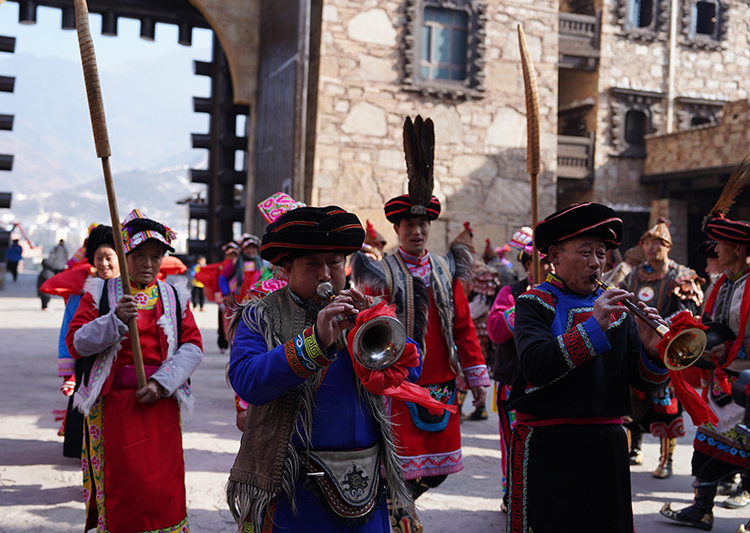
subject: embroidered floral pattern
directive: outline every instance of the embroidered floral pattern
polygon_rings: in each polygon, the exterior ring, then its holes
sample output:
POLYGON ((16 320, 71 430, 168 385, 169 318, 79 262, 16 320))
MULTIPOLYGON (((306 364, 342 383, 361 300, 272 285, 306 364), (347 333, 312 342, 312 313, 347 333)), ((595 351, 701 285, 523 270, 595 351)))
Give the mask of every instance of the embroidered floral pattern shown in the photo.
POLYGON ((90 507, 92 503, 97 506, 98 518, 97 532, 106 532, 105 497, 102 489, 104 482, 104 444, 101 429, 104 398, 99 398, 93 405, 85 422, 89 438, 84 439, 82 454, 83 486, 84 502, 87 516, 93 511, 90 507), (96 495, 93 502, 91 498, 92 494, 96 495))
POLYGON ((133 297, 138 306, 138 308, 143 310, 154 309, 159 298, 158 284, 154 284, 144 289, 139 289, 131 287, 133 291, 133 297))
POLYGON ((423 387, 428 391, 428 392, 432 398, 442 403, 446 403, 451 396, 452 392, 447 385, 434 384, 430 384, 423 387))

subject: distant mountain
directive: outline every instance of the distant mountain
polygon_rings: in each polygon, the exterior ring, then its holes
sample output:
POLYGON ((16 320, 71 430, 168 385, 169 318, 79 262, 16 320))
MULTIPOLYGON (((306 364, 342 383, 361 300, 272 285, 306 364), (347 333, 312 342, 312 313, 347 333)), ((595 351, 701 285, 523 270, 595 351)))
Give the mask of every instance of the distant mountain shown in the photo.
MULTIPOLYGON (((117 174, 113 178, 120 217, 124 218, 134 207, 142 210, 144 214, 166 224, 177 232, 181 238, 185 238, 187 233, 188 214, 186 205, 176 205, 177 201, 199 190, 201 186, 189 182, 187 166, 177 168, 165 169, 153 172, 133 171, 117 174)), ((39 224, 40 214, 56 214, 49 222, 56 226, 86 228, 91 222, 110 224, 110 218, 104 180, 101 179, 84 184, 51 191, 40 191, 29 194, 19 194, 14 197, 12 205, 12 214, 29 229, 39 224)))
MULTIPOLYGON (((64 182, 84 183, 102 171, 96 157, 83 77, 80 63, 25 54, 0 55, 0 74, 15 76, 15 91, 11 94, 0 93, 0 112, 15 115, 13 132, 2 132, 0 139, 0 153, 11 153, 5 148, 17 149, 13 172, 19 185, 29 178, 36 182, 37 170, 28 160, 42 157, 54 163, 53 169, 60 171, 64 182)), ((167 161, 176 155, 191 152, 190 134, 208 132, 208 115, 193 113, 192 100, 193 96, 208 96, 208 79, 193 75, 192 62, 183 55, 173 53, 150 61, 130 62, 113 72, 100 71, 101 85, 112 155, 110 161, 114 172, 136 169, 154 170, 166 166, 167 161)), ((7 181, 7 176, 0 176, 0 180, 7 181)))
MULTIPOLYGON (((0 154, 14 154, 14 163, 12 172, 0 172, 0 191, 14 192, 11 214, 27 226, 34 224, 40 213, 61 213, 54 225, 79 225, 75 222, 109 222, 101 162, 97 159, 80 63, 19 53, 0 55, 0 75, 15 76, 15 93, 0 93, 0 113, 15 115, 13 131, 0 131, 0 154)), ((208 115, 193 113, 193 96, 209 96, 209 79, 193 75, 192 61, 183 54, 175 53, 148 61, 130 62, 111 72, 100 68, 101 84, 112 154, 109 160, 113 172, 120 214, 123 218, 133 207, 142 208, 147 215, 183 231, 187 225, 187 207, 175 205, 175 201, 198 191, 201 186, 189 182, 188 167, 201 167, 206 151, 191 149, 190 134, 208 132, 208 115)), ((194 57, 206 56, 205 52, 196 49, 194 57)))

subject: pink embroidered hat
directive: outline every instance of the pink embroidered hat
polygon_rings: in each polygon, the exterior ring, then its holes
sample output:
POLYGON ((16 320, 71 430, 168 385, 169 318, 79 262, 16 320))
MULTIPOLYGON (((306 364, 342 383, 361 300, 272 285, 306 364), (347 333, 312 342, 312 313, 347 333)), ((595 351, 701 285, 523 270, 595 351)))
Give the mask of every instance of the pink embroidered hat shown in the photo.
POLYGON ((306 207, 304 203, 295 201, 292 197, 282 192, 277 192, 272 195, 257 205, 257 207, 264 219, 270 224, 272 223, 282 215, 288 211, 301 207, 306 207))

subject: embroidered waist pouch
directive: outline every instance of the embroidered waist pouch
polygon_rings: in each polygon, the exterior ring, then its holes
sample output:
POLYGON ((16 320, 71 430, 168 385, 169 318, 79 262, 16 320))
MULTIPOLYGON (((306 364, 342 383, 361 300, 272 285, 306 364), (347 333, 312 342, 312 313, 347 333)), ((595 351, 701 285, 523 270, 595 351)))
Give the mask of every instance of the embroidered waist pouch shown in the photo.
MULTIPOLYGON (((444 430, 447 426, 449 422, 451 411, 447 409, 443 412, 439 414, 433 414, 425 407, 419 404, 409 401, 405 402, 413 422, 416 427, 424 431, 433 432, 439 432, 444 430)), ((428 392, 433 399, 447 406, 451 406, 455 403, 456 395, 456 387, 455 380, 450 380, 439 384, 434 384, 423 386, 428 392)))
POLYGON ((365 518, 375 507, 379 483, 380 443, 369 448, 358 450, 330 451, 311 451, 299 450, 299 458, 308 478, 314 481, 324 496, 331 509, 336 515, 345 520, 365 518))

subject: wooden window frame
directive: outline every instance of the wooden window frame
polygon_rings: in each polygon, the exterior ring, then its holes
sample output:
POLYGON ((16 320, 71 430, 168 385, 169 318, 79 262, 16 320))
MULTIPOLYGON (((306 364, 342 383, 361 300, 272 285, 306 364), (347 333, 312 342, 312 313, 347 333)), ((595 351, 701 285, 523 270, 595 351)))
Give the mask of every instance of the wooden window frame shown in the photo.
POLYGON ((631 145, 625 139, 625 126, 626 116, 629 111, 639 111, 644 113, 646 120, 645 135, 657 132, 654 118, 662 114, 666 95, 659 93, 618 88, 612 88, 610 96, 611 122, 611 144, 616 157, 644 159, 646 156, 645 145, 631 145))
POLYGON ((620 27, 619 35, 629 40, 648 42, 666 42, 668 38, 670 8, 670 4, 669 0, 653 0, 653 7, 652 20, 650 25, 645 27, 638 27, 633 24, 629 15, 632 5, 635 0, 616 0, 615 9, 617 21, 620 27))
POLYGON ((420 93, 421 95, 456 100, 476 99, 485 97, 484 79, 485 75, 484 71, 486 50, 486 5, 483 1, 460 0, 406 0, 406 22, 402 44, 402 54, 404 58, 404 73, 401 87, 407 91, 420 93), (466 76, 464 80, 422 79, 421 74, 422 61, 421 56, 423 15, 426 7, 467 12, 467 45, 466 76))
POLYGON ((729 4, 721 0, 687 0, 682 2, 681 23, 682 21, 681 33, 682 35, 681 44, 686 47, 694 49, 713 51, 722 49, 722 44, 725 38, 726 34, 727 19, 729 10, 729 4), (701 34, 696 32, 697 18, 697 6, 698 2, 713 3, 716 7, 716 21, 713 35, 701 34))

